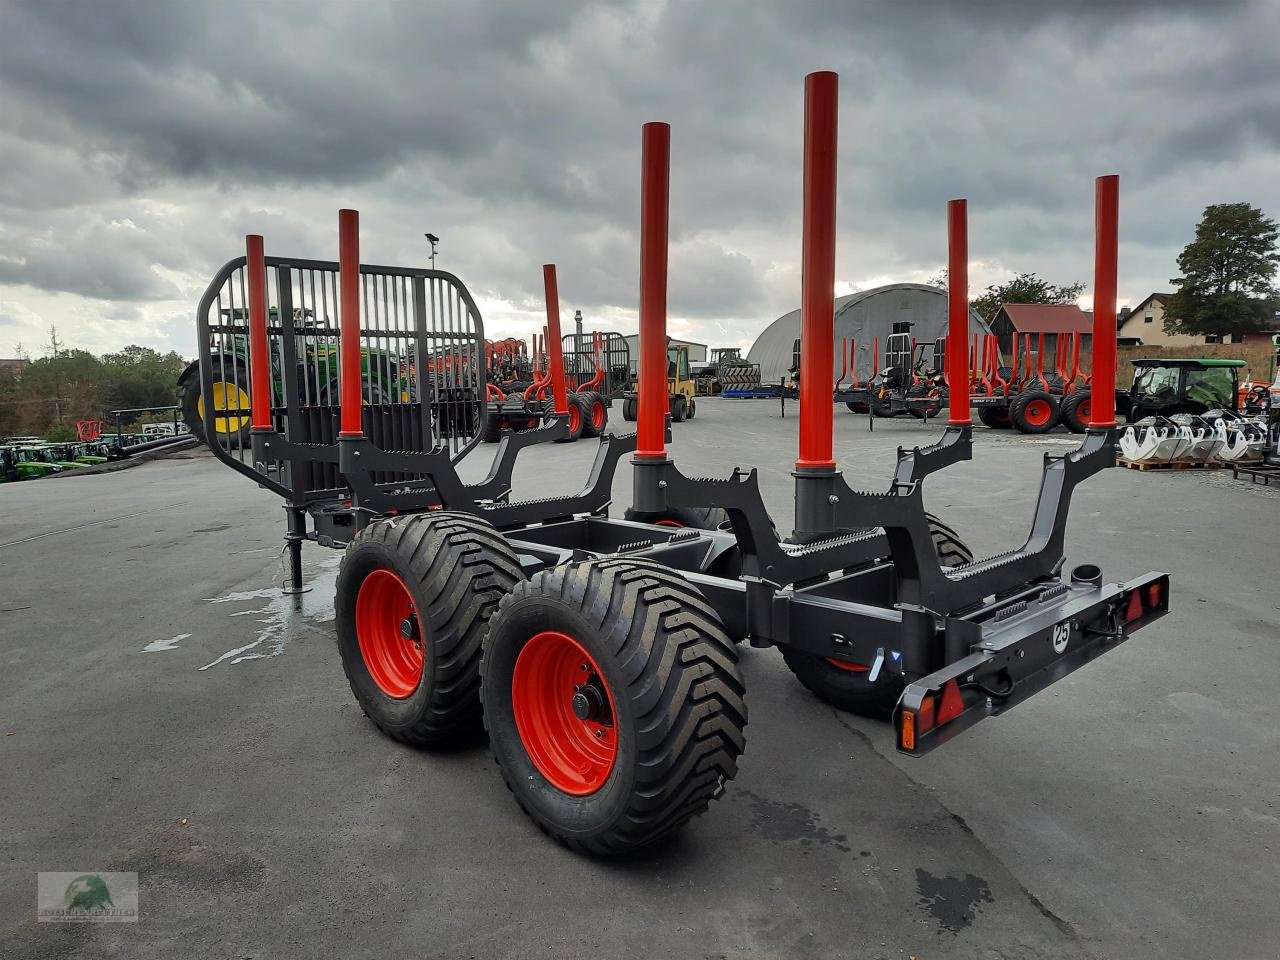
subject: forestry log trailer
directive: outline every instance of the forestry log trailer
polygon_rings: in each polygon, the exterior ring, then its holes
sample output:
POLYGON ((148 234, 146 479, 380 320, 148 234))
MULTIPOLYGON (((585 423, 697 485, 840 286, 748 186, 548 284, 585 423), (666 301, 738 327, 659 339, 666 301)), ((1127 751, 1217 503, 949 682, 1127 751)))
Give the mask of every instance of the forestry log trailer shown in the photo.
MULTIPOLYGON (((928 476, 971 456, 968 390, 953 391, 951 420, 936 444, 900 452, 888 489, 874 494, 849 488, 831 455, 837 84, 835 73, 806 78, 804 158, 803 365, 793 535, 781 541, 764 504, 754 468, 712 480, 686 476, 668 454, 665 326, 670 128, 653 122, 643 129, 638 434, 601 437, 590 479, 578 494, 520 501, 508 495, 509 459, 523 434, 508 434, 486 481, 466 485, 454 469, 465 423, 443 397, 392 411, 361 400, 361 344, 386 332, 362 291, 389 282, 413 308, 399 334, 418 342, 418 357, 446 348, 464 357, 460 370, 483 371, 481 318, 460 282, 444 273, 360 265, 356 212, 341 212, 338 264, 264 259, 260 237, 248 238, 248 257, 223 272, 247 278, 250 293, 252 462, 214 445, 214 454, 287 499, 291 544, 305 536, 345 550, 336 595, 338 645, 350 686, 367 715, 390 737, 420 746, 444 745, 484 723, 503 776, 521 807, 552 837, 590 854, 615 854, 651 843, 705 809, 735 774, 748 714, 735 643, 778 647, 791 671, 815 694, 840 708, 892 716, 895 743, 903 754, 922 756, 984 718, 996 716, 1105 653, 1169 608, 1169 577, 1152 572, 1118 584, 1089 562, 1064 572, 1064 532, 1075 486, 1114 463, 1114 415, 1100 397, 1080 448, 1046 459, 1030 532, 1018 548, 976 561, 924 508, 921 491, 928 476), (287 299, 300 271, 327 272, 340 292, 341 403, 336 413, 308 411, 286 390, 284 406, 274 407, 269 363, 268 289, 287 299), (632 454, 635 496, 629 520, 607 517, 614 468, 623 454, 632 454)), ((1114 380, 1117 180, 1098 179, 1094 384, 1114 380)), ((951 368, 964 369, 967 341, 965 201, 949 205, 951 368)), ((560 343, 553 285, 548 284, 548 342, 560 343)))

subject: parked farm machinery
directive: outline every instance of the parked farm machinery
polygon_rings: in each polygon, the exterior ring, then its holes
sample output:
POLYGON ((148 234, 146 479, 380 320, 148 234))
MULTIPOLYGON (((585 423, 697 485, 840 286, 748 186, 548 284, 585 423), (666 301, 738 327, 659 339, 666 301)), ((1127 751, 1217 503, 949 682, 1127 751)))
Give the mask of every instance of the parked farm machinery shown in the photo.
MULTIPOLYGON (((967 378, 953 390, 951 418, 935 444, 902 451, 884 493, 849 488, 833 456, 833 343, 837 82, 832 72, 807 77, 805 102, 802 387, 792 535, 780 540, 753 469, 705 480, 681 473, 669 451, 666 318, 670 127, 646 123, 642 148, 638 424, 636 435, 601 437, 586 486, 575 494, 517 501, 509 489, 511 451, 524 434, 506 434, 487 480, 465 485, 454 469, 458 452, 469 449, 440 398, 387 412, 361 394, 361 350, 385 332, 362 293, 370 284, 404 281, 413 309, 403 335, 471 357, 482 349, 482 320, 458 279, 434 272, 360 265, 357 214, 341 212, 337 264, 266 258, 259 237, 248 238, 247 256, 224 267, 202 302, 198 320, 204 334, 213 303, 228 280, 248 284, 252 459, 215 445, 220 459, 287 500, 294 589, 302 582, 295 548, 305 536, 345 550, 335 597, 339 651, 353 692, 368 717, 391 738, 424 747, 448 744, 485 723, 498 767, 520 806, 549 835, 586 854, 615 854, 653 843, 704 810, 735 774, 745 743, 745 685, 734 644, 779 648, 787 666, 811 692, 839 708, 892 718, 897 750, 921 757, 977 722, 1002 713, 1114 648, 1169 608, 1169 577, 1154 573, 1113 584, 1090 562, 1064 572, 1064 536, 1074 487, 1114 463, 1114 410, 1098 401, 1079 449, 1046 459, 1030 532, 1021 547, 975 560, 953 531, 923 509, 927 478, 973 455, 967 378), (326 274, 338 294, 340 386, 336 425, 299 403, 296 391, 272 389, 268 302, 296 296, 300 271, 326 274), (624 520, 608 516, 615 466, 631 454, 634 501, 624 520), (427 304, 426 289, 462 307, 449 325, 427 304)), ((1094 383, 1114 383, 1117 180, 1098 180, 1094 383)), ((950 366, 964 367, 968 324, 964 200, 949 205, 950 366)), ((548 338, 560 343, 554 285, 548 285, 548 338)), ((557 416, 545 430, 563 430, 564 398, 556 391, 557 416)), ((201 372, 214 373, 208 351, 201 372)))

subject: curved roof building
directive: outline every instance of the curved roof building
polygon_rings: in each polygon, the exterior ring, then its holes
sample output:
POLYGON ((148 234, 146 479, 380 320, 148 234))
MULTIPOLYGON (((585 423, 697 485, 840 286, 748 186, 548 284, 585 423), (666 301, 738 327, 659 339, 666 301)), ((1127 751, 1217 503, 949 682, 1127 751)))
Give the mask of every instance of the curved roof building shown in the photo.
MULTIPOLYGON (((881 354, 895 323, 906 321, 913 323, 911 333, 921 342, 930 342, 947 332, 947 295, 943 288, 918 284, 903 283, 883 286, 836 298, 834 323, 835 349, 833 376, 839 378, 842 371, 840 352, 841 337, 856 339, 856 371, 859 378, 866 381, 873 371, 872 353, 874 338, 879 337, 881 354)), ((801 328, 800 310, 796 309, 778 318, 759 335, 748 352, 748 360, 760 364, 762 382, 777 383, 792 366, 793 347, 801 328)), ((991 334, 991 328, 971 309, 970 314, 970 338, 976 333, 991 334)))

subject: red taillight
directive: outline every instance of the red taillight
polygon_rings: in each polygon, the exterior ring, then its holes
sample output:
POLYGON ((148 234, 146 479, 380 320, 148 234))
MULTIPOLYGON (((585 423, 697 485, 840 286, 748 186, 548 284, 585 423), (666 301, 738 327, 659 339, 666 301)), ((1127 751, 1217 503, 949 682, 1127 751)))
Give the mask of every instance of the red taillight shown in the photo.
POLYGON ((937 710, 937 724, 942 725, 954 719, 964 712, 964 702, 959 690, 957 681, 953 679, 945 684, 937 710))
POLYGON ((1130 623, 1140 618, 1144 611, 1140 592, 1136 590, 1130 593, 1124 616, 1125 623, 1130 623))

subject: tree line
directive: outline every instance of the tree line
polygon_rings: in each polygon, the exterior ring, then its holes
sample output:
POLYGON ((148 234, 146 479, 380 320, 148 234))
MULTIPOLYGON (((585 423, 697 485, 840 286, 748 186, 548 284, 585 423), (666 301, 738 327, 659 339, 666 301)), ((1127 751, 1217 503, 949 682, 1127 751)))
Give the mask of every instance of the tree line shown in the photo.
MULTIPOLYGON (((1175 291, 1165 305, 1164 324, 1165 332, 1190 335, 1262 333, 1280 331, 1280 293, 1274 285, 1280 256, 1277 246, 1280 228, 1258 208, 1246 203, 1229 203, 1206 206, 1193 237, 1176 260, 1181 275, 1170 279, 1175 291)), ((1022 273, 1003 283, 987 286, 983 292, 969 301, 972 308, 989 324, 1004 303, 1074 304, 1086 287, 1082 281, 1058 286, 1032 273, 1022 273)), ((946 286, 945 269, 930 280, 933 285, 946 286)))
POLYGON ((53 326, 44 356, 34 359, 24 356, 20 345, 17 351, 28 362, 18 369, 0 371, 0 436, 37 435, 57 439, 74 434, 74 424, 77 419, 105 418, 112 409, 174 405, 177 400, 177 380, 186 363, 177 352, 162 353, 146 346, 128 345, 118 352, 96 355, 84 350, 64 347, 53 326))

